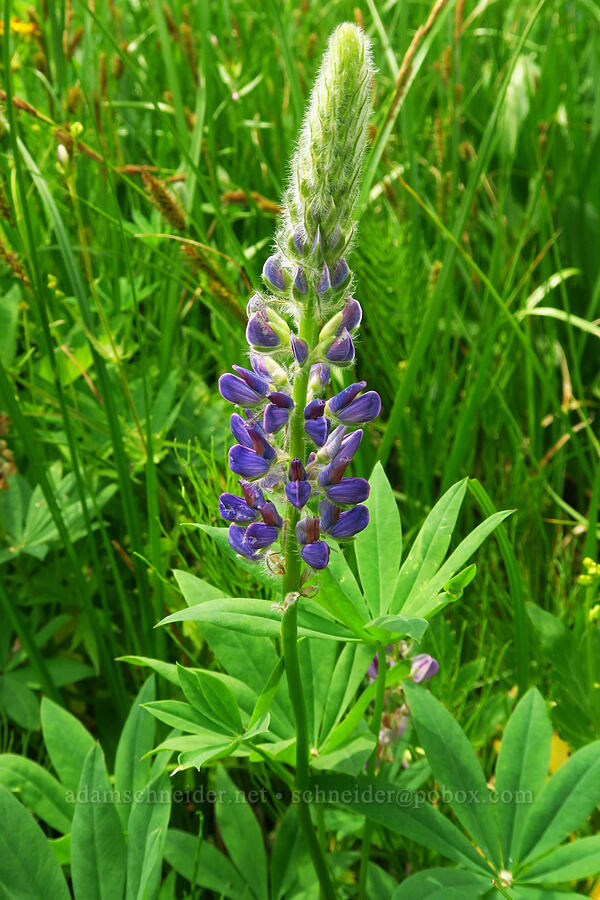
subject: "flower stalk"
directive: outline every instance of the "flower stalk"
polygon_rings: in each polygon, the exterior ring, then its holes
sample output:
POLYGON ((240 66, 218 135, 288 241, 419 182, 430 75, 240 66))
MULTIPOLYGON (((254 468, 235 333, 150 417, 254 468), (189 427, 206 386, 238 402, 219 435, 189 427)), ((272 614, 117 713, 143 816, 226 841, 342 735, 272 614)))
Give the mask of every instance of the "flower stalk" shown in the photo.
MULTIPOLYGON (((375 706, 371 723, 371 730, 375 737, 375 744, 368 762, 367 774, 371 776, 375 774, 377 760, 379 736, 385 699, 385 686, 387 669, 386 650, 385 645, 379 644, 377 650, 377 669, 375 706)), ((359 879, 358 900, 367 900, 367 883, 371 840, 373 824, 371 820, 366 819, 363 833, 359 879)))

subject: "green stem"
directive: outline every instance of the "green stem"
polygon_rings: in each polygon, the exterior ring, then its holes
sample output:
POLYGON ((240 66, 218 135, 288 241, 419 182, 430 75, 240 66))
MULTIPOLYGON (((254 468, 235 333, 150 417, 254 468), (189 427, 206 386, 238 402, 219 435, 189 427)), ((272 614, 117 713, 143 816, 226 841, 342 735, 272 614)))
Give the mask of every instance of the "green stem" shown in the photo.
MULTIPOLYGON (((387 665, 385 648, 381 643, 378 647, 378 669, 376 687, 376 696, 373 717, 371 723, 371 731, 375 734, 376 742, 368 763, 367 774, 371 776, 374 775, 377 761, 378 742, 385 697, 385 686, 387 665)), ((367 881, 370 856, 370 848, 373 825, 372 821, 367 819, 365 823, 362 842, 358 900, 367 900, 367 881)))
MULTIPOLYGON (((289 503, 284 542, 285 572, 282 585, 285 612, 282 619, 281 632, 282 644, 289 694, 294 714, 296 729, 295 803, 300 826, 320 885, 321 895, 325 900, 335 900, 336 895, 323 852, 312 821, 308 796, 309 778, 309 740, 306 707, 299 665, 297 623, 298 598, 301 586, 301 558, 295 528, 300 516, 299 511, 289 503)), ((304 423, 303 413, 307 400, 309 368, 308 361, 296 376, 293 395, 294 405, 289 424, 289 455, 304 460, 305 452, 304 423)), ((300 326, 300 335, 312 348, 317 324, 313 322, 313 301, 308 300, 300 326)))

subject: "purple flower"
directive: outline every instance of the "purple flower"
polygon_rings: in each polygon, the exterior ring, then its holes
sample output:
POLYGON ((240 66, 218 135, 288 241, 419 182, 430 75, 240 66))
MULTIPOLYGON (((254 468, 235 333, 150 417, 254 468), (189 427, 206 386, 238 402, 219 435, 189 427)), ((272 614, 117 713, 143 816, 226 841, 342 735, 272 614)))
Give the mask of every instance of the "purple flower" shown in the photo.
POLYGON ((428 680, 436 675, 439 670, 439 664, 436 659, 427 654, 418 654, 411 659, 411 676, 414 682, 419 683, 428 680))
POLYGON ((278 391, 270 391, 267 396, 270 402, 281 408, 284 408, 290 410, 294 408, 294 402, 291 396, 286 393, 278 391))
POLYGON ((306 479, 306 472, 299 458, 295 458, 291 461, 289 473, 289 479, 285 487, 285 492, 288 499, 296 508, 300 509, 305 505, 309 498, 311 493, 311 488, 309 483, 306 479))
POLYGON ((226 373, 219 378, 218 385, 220 394, 226 400, 237 405, 244 406, 255 406, 263 401, 264 395, 248 385, 243 379, 229 373, 226 373))
POLYGON ((260 513, 265 524, 278 528, 283 527, 283 520, 277 509, 272 501, 263 504, 260 508, 260 513))
POLYGON ((329 434, 330 423, 328 419, 322 416, 322 417, 315 419, 310 419, 305 422, 304 428, 305 432, 313 441, 319 447, 323 446, 329 434))
POLYGON ((246 531, 246 542, 250 549, 255 551, 266 548, 278 539, 278 528, 262 523, 254 523, 249 525, 246 531))
POLYGON ((308 293, 308 284, 305 272, 303 266, 297 266, 294 274, 293 285, 293 291, 295 296, 303 297, 308 293))
POLYGON ((343 477, 338 483, 334 484, 326 489, 327 497, 332 501, 341 506, 350 505, 362 502, 368 498, 370 491, 369 483, 364 478, 354 477, 343 477))
POLYGON ((281 260, 278 254, 274 254, 265 261, 262 272, 262 276, 268 287, 277 292, 283 292, 287 289, 281 260))
POLYGON ((301 550, 301 557, 308 565, 317 570, 322 570, 328 566, 330 549, 327 543, 323 541, 318 541, 306 545, 301 550))
POLYGON ((359 429, 346 435, 342 440, 340 450, 343 454, 345 456, 352 458, 356 452, 361 442, 363 434, 363 429, 359 429))
POLYGON ((311 366, 309 377, 309 388, 313 393, 317 393, 323 390, 329 382, 330 378, 330 368, 320 363, 318 363, 311 366))
POLYGON ((262 490, 258 484, 242 481, 239 482, 246 502, 252 509, 261 509, 266 503, 262 490))
POLYGON ((331 281, 329 269, 326 263, 324 262, 319 280, 317 284, 316 291, 319 296, 322 296, 331 290, 331 281))
POLYGON ((307 344, 292 332, 290 336, 291 347, 293 355, 297 363, 301 365, 305 362, 308 356, 308 348, 307 344))
POLYGON ((347 299, 342 312, 342 318, 341 329, 345 328, 350 332, 358 328, 362 319, 362 309, 360 303, 354 298, 350 296, 347 299))
POLYGON ((328 528, 323 528, 332 538, 341 541, 351 538, 367 527, 369 520, 369 513, 367 508, 363 505, 358 505, 344 512, 339 512, 336 521, 330 524, 328 528))
POLYGON ((234 551, 243 557, 253 561, 258 560, 258 555, 255 550, 250 547, 246 540, 246 529, 240 525, 231 524, 228 531, 228 542, 234 551))
POLYGON ((257 511, 249 506, 244 499, 230 493, 222 493, 219 499, 219 512, 224 520, 238 524, 241 524, 256 521, 259 515, 257 511))
POLYGON ((270 383, 270 376, 266 377, 256 372, 234 364, 232 367, 237 375, 245 381, 247 385, 251 387, 259 393, 264 395, 268 391, 270 383))
POLYGON ((253 449, 253 443, 248 431, 248 421, 240 415, 236 413, 233 413, 230 419, 230 427, 233 435, 237 442, 242 445, 251 449, 253 449))
POLYGON ((326 353, 326 359, 335 365, 348 364, 354 360, 355 352, 353 341, 347 329, 344 328, 339 335, 334 339, 326 353))
POLYGON ((253 450, 238 444, 230 448, 228 456, 229 466, 232 471, 237 474, 246 479, 254 479, 259 478, 267 472, 270 466, 270 462, 253 450))
POLYGON ((265 409, 263 419, 263 426, 265 431, 269 434, 273 434, 280 430, 288 421, 289 417, 289 410, 285 408, 281 408, 270 402, 265 409))
POLYGON ((318 480, 321 487, 327 488, 331 485, 337 484, 341 480, 344 473, 351 461, 351 457, 347 456, 340 452, 328 465, 323 468, 318 477, 318 480))
POLYGON ((319 516, 315 517, 307 517, 299 520, 296 525, 295 532, 298 543, 302 546, 319 540, 320 531, 319 526, 319 516))
POLYGON ((333 290, 340 291, 344 289, 348 284, 351 278, 351 274, 345 258, 342 257, 334 264, 331 270, 331 285, 333 290))
POLYGON ((351 384, 340 392, 329 399, 328 406, 330 413, 335 414, 340 410, 349 405, 354 398, 367 386, 365 381, 360 382, 351 384))
POLYGON ((359 382, 351 385, 332 397, 328 402, 328 411, 333 414, 343 423, 365 423, 370 421, 378 415, 381 409, 381 401, 379 395, 374 391, 369 391, 358 398, 358 395, 366 385, 366 382, 359 382))
POLYGON ((304 416, 305 420, 316 419, 323 416, 326 404, 324 400, 320 398, 314 398, 304 409, 304 416))
POLYGON ((263 349, 270 350, 274 349, 280 346, 281 342, 279 337, 270 325, 266 315, 261 311, 253 314, 249 320, 246 329, 246 338, 248 343, 252 346, 263 349))

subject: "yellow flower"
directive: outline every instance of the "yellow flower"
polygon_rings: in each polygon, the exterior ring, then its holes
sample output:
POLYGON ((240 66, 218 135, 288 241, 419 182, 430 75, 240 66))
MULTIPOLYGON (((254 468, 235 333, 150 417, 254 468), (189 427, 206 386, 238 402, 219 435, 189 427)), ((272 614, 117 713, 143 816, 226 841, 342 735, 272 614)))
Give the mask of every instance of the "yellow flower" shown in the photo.
MULTIPOLYGON (((36 32, 36 24, 29 22, 24 22, 14 15, 10 20, 10 31, 20 37, 28 37, 36 32)), ((4 35, 4 20, 0 18, 0 36, 4 35)))

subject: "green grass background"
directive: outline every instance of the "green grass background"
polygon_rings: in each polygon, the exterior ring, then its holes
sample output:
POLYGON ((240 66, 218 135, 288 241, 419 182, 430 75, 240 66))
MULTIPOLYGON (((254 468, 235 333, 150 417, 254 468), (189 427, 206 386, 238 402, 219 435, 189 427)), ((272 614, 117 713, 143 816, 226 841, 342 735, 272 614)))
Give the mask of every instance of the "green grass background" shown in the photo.
POLYGON ((196 634, 155 632, 152 625, 180 602, 169 570, 184 567, 242 596, 261 589, 188 522, 216 523, 216 496, 232 482, 226 468, 229 412, 216 391, 217 376, 244 355, 244 305, 271 247, 277 208, 313 74, 331 29, 343 19, 359 20, 372 37, 378 70, 373 132, 361 199, 358 239, 351 261, 364 314, 355 372, 382 395, 383 412, 356 464, 356 474, 368 475, 377 457, 383 460, 398 497, 407 544, 442 490, 465 474, 476 479, 458 530, 463 534, 492 508, 515 508, 516 514, 477 556, 478 576, 461 601, 435 622, 424 647, 439 658, 442 670, 431 688, 458 717, 485 757, 517 690, 535 682, 556 703, 554 724, 572 747, 599 736, 597 584, 577 584, 585 556, 598 559, 600 341, 600 12, 594 0, 447 3, 421 40, 400 92, 396 82, 404 53, 431 9, 426 2, 209 2, 90 2, 5 3, 5 14, 36 26, 29 36, 14 28, 3 44, 0 162, 0 404, 2 437, 18 471, 4 463, 9 489, 0 492, 0 747, 38 754, 39 688, 78 713, 110 749, 137 685, 138 674, 114 660, 127 652, 210 663, 210 653, 196 634), (169 221, 153 203, 139 167, 149 167, 176 203, 182 222, 169 221), (574 635, 572 655, 552 654, 552 622, 544 611, 561 620, 574 635), (58 144, 68 149, 69 162, 57 167, 58 144))

